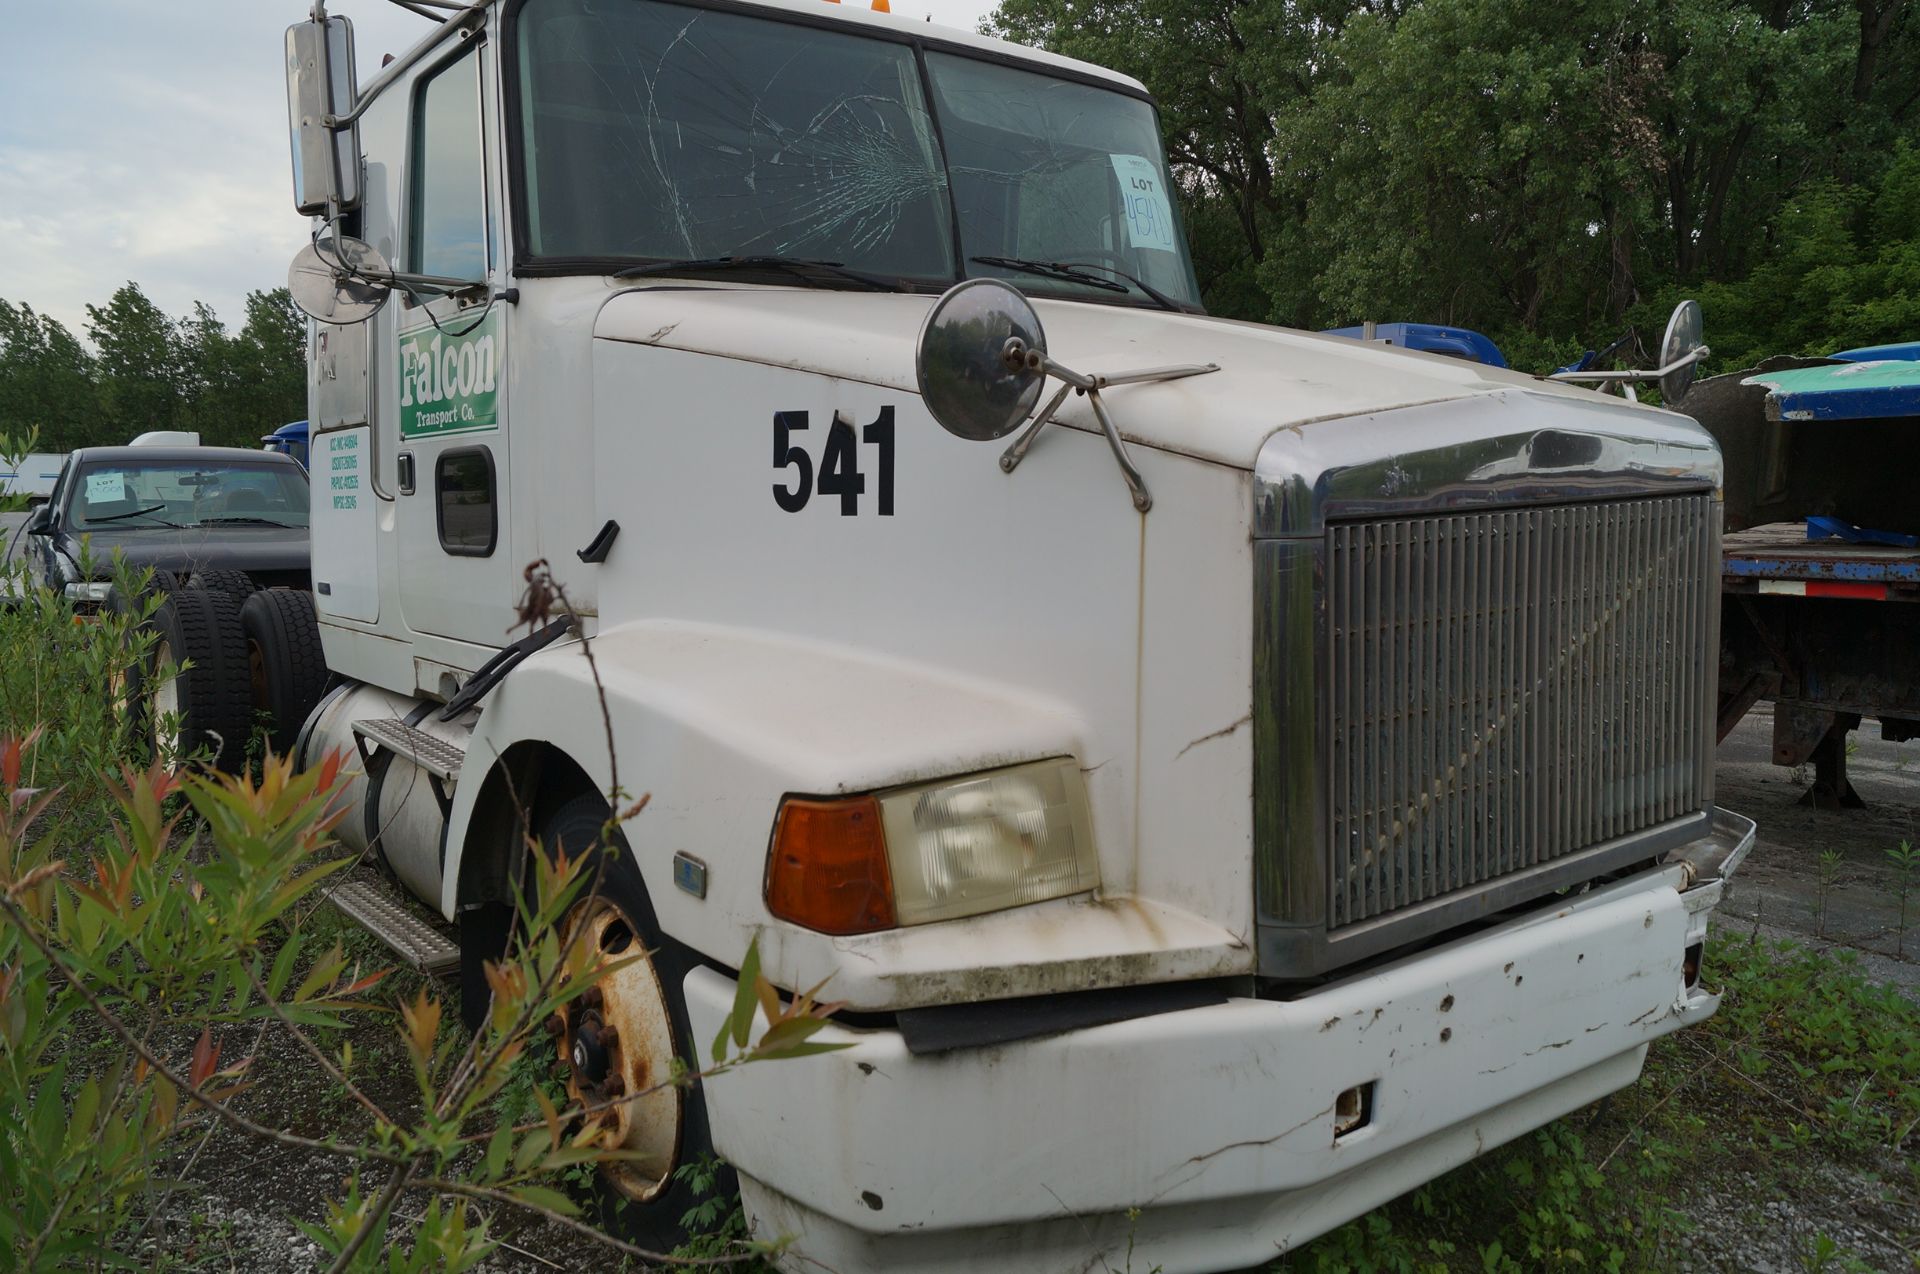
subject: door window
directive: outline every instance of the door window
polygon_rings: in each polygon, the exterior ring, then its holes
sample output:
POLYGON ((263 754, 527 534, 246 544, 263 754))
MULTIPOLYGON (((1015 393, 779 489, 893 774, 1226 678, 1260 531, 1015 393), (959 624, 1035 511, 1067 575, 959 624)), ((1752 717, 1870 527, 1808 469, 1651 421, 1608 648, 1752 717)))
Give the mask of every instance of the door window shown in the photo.
POLYGON ((409 263, 414 272, 464 279, 479 279, 486 276, 490 253, 479 47, 475 48, 434 72, 419 88, 414 119, 412 189, 409 226, 409 263))
POLYGON ((484 446, 445 451, 436 461, 434 486, 439 540, 444 550, 452 555, 487 557, 493 552, 497 534, 497 509, 495 471, 490 450, 484 446))

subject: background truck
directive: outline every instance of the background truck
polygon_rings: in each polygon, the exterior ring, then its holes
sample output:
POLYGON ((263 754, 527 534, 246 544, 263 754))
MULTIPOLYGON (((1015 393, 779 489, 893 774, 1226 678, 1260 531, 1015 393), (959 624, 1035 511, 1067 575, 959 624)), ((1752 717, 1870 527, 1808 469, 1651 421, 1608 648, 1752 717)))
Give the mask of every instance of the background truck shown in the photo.
POLYGON ((1865 719, 1876 719, 1889 742, 1920 737, 1920 547, 1920 508, 1913 500, 1910 480, 1920 456, 1920 345, 1906 344, 1840 352, 1827 359, 1777 359, 1748 370, 1700 382, 1683 405, 1719 438, 1728 457, 1719 733, 1723 737, 1761 699, 1773 701, 1774 762, 1784 766, 1815 766, 1806 802, 1831 809, 1862 804, 1847 778, 1847 734, 1865 719))
MULTIPOLYGON (((334 689, 302 727, 301 757, 356 748, 364 765, 340 832, 456 926, 470 1014, 485 1007, 480 964, 502 944, 529 843, 584 849, 634 793, 598 896, 574 911, 566 932, 621 968, 553 1025, 570 1092, 635 1156, 607 1176, 627 1229, 670 1243, 691 1200, 675 1169, 713 1151, 733 1166, 754 1228, 794 1238, 792 1267, 1080 1270, 1108 1255, 1174 1271, 1255 1265, 1485 1150, 1634 1081, 1649 1041, 1715 1011, 1698 972, 1707 922, 1753 831, 1712 799, 1720 457, 1693 420, 1460 362, 1204 316, 1148 96, 1126 76, 971 34, 818 3, 524 0, 465 7, 359 87, 348 26, 321 7, 287 34, 296 206, 316 219, 289 282, 310 315, 314 593, 334 689), (725 1019, 752 941, 785 991, 827 980, 847 1011, 817 1036, 847 1049, 686 1089, 655 1086, 725 1019)), ((364 914, 403 947, 424 938, 369 900, 364 914)))

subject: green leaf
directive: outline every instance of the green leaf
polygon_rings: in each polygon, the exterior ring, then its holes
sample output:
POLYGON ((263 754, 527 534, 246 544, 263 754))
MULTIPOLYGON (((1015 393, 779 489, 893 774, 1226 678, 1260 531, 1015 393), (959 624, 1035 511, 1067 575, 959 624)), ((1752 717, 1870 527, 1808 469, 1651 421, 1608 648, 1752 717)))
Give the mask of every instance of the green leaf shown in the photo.
POLYGON ((735 999, 730 1020, 733 1041, 736 1047, 744 1048, 747 1043, 758 1002, 755 985, 760 973, 760 958, 757 934, 748 947, 739 972, 735 999))

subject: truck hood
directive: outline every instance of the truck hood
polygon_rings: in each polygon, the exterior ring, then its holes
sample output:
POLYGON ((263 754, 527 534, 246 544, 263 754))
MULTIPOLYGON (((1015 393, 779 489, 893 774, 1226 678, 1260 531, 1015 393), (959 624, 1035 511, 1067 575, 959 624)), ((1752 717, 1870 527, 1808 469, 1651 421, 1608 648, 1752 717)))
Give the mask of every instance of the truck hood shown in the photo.
MULTIPOLYGON (((1121 433, 1131 442, 1244 469, 1253 468, 1263 442, 1277 431, 1419 404, 1520 389, 1532 394, 1602 401, 1590 391, 1450 358, 1269 326, 1147 309, 1034 298, 1052 356, 1075 372, 1110 373, 1180 363, 1216 363, 1220 372, 1178 381, 1110 388, 1104 395, 1121 433)), ((593 329, 598 337, 786 367, 918 393, 914 372, 917 335, 935 299, 930 296, 834 292, 788 288, 671 284, 617 292, 602 306, 593 329)), ((1099 426, 1084 399, 1074 396, 1061 409, 1061 423, 1091 431, 1099 426)))
POLYGON ((170 530, 151 528, 122 531, 94 530, 79 535, 63 534, 59 547, 75 564, 80 560, 82 538, 89 540, 94 578, 108 578, 112 575, 114 555, 119 554, 130 567, 163 569, 183 575, 197 569, 225 568, 253 572, 308 571, 310 556, 308 529, 248 525, 170 530))

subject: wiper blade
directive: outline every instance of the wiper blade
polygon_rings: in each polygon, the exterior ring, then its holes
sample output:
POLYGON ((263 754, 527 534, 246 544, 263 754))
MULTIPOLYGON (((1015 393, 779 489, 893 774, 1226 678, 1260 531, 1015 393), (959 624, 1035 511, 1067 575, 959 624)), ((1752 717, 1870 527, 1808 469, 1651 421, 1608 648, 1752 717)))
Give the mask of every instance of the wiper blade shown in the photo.
MULTIPOLYGON (((89 525, 95 525, 119 521, 140 516, 151 516, 167 508, 166 504, 162 503, 145 509, 140 509, 118 514, 86 519, 89 525)), ((173 529, 189 529, 184 526, 155 516, 154 521, 173 529)))
POLYGON ((1163 309, 1176 312, 1190 312, 1188 307, 1182 305, 1167 295, 1133 275, 1109 265, 1090 263, 1065 263, 1065 268, 1076 271, 1086 269, 1104 270, 1131 283, 1163 309))
POLYGON ((299 525, 262 517, 247 515, 223 515, 200 518, 199 525, 236 523, 265 525, 287 529, 303 529, 299 525))
POLYGON ((774 255, 743 255, 665 261, 625 268, 614 273, 614 278, 631 278, 661 275, 734 271, 768 271, 784 273, 805 281, 831 280, 852 282, 872 290, 904 293, 910 289, 903 280, 870 273, 849 267, 839 262, 774 255))
POLYGON ((969 258, 970 262, 1008 269, 1019 270, 1049 278, 1080 283, 1097 289, 1125 294, 1129 289, 1123 284, 1082 274, 1077 269, 1062 263, 1031 259, 991 256, 974 256, 969 258))

